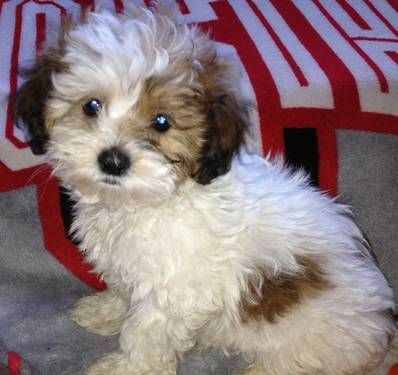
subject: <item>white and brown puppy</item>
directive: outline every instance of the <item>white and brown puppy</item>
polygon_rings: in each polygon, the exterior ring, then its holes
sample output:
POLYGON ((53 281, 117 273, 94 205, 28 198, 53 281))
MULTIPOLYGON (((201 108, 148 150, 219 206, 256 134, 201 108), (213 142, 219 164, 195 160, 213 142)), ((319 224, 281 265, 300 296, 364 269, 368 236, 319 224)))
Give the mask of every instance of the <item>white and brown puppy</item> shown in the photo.
POLYGON ((114 15, 106 12, 88 13, 84 19, 65 28, 57 44, 47 49, 37 60, 19 94, 17 114, 28 126, 36 152, 46 151, 55 173, 71 190, 76 203, 73 229, 81 242, 81 249, 110 287, 107 291, 81 299, 72 314, 74 321, 92 332, 104 335, 120 334, 120 350, 107 355, 88 370, 89 375, 175 374, 178 355, 195 347, 217 347, 229 352, 240 352, 254 365, 245 371, 252 374, 294 375, 299 374, 364 374, 382 360, 395 330, 391 312, 394 306, 392 291, 370 255, 367 244, 360 231, 350 218, 350 210, 310 186, 306 177, 285 169, 282 162, 256 156, 245 150, 244 139, 248 124, 247 107, 240 97, 233 66, 219 57, 212 42, 195 27, 177 25, 165 14, 137 8, 131 15, 114 15))

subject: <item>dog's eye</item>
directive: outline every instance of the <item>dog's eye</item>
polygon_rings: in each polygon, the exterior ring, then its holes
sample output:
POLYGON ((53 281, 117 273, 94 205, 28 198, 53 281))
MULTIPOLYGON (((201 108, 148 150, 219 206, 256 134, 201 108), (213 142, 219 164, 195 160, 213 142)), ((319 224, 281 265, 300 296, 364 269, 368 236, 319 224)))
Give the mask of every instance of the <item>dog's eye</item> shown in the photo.
POLYGON ((83 105, 83 110, 86 115, 90 117, 96 117, 98 114, 102 106, 102 104, 100 100, 93 98, 83 105))
POLYGON ((157 114, 152 121, 152 124, 151 124, 154 129, 159 132, 164 132, 168 130, 171 126, 166 115, 162 114, 157 114))

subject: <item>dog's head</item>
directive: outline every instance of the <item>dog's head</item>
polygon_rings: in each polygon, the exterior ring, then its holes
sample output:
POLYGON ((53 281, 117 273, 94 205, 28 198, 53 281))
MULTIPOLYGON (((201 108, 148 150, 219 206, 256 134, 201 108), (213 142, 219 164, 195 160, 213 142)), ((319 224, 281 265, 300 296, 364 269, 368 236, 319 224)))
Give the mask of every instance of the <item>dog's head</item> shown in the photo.
POLYGON ((39 56, 34 67, 28 73, 28 78, 19 91, 17 102, 17 114, 27 126, 31 136, 33 152, 46 152, 57 176, 88 201, 126 202, 131 199, 137 202, 156 203, 171 196, 186 178, 192 178, 201 184, 206 184, 229 170, 232 157, 242 143, 247 122, 247 108, 239 98, 234 67, 217 55, 213 42, 197 28, 176 24, 165 14, 142 9, 134 11, 134 15, 113 15, 106 12, 88 13, 80 23, 70 23, 63 31, 58 43, 39 56))

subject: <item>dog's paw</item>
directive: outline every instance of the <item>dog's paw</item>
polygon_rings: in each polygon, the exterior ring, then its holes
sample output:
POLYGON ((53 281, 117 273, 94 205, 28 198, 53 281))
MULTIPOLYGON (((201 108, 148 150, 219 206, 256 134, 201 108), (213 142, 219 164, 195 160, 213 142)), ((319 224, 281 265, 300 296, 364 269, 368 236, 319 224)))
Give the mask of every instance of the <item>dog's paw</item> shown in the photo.
POLYGON ((80 299, 72 311, 71 316, 72 320, 85 329, 90 332, 105 336, 118 334, 120 331, 121 324, 127 311, 125 303, 118 297, 109 291, 105 291, 93 295, 84 297, 80 299))
POLYGON ((149 362, 145 364, 136 364, 130 361, 130 360, 123 352, 113 352, 102 358, 87 370, 86 375, 176 375, 176 367, 175 363, 166 364, 161 366, 156 365, 157 361, 149 362))

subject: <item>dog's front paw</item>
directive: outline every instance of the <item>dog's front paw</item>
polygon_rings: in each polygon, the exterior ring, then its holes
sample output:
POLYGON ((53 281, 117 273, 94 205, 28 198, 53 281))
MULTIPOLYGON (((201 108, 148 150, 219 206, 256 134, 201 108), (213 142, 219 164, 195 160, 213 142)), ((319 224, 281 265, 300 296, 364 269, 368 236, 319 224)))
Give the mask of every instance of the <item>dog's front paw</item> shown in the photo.
POLYGON ((71 319, 90 332, 105 336, 114 335, 120 333, 120 327, 126 313, 126 307, 125 302, 108 290, 93 295, 81 298, 76 305, 71 314, 71 319))
POLYGON ((86 374, 89 375, 176 375, 176 363, 171 363, 158 365, 156 360, 145 363, 138 364, 131 361, 127 355, 121 352, 113 352, 102 358, 87 370, 86 374))

